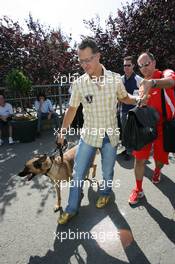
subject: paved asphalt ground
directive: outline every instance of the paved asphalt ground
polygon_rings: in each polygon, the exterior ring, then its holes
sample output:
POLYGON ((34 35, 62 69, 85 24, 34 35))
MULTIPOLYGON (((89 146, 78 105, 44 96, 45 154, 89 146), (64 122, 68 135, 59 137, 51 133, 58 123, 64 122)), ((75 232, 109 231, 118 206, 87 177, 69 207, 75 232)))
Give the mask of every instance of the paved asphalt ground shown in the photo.
MULTIPOLYGON (((104 264, 124 264, 128 263, 139 264, 149 263, 154 264, 175 264, 175 165, 175 161, 170 155, 170 165, 165 167, 162 174, 162 182, 156 186, 151 183, 151 176, 154 168, 152 157, 148 163, 147 162, 144 183, 144 190, 146 196, 139 205, 133 208, 128 205, 128 197, 134 184, 133 165, 133 160, 128 162, 124 161, 122 155, 118 153, 116 157, 114 184, 113 193, 111 199, 111 203, 104 209, 95 209, 95 202, 98 195, 96 183, 88 189, 87 185, 84 190, 85 196, 82 201, 82 205, 78 215, 70 223, 65 226, 61 226, 57 225, 57 218, 61 212, 53 213, 53 206, 55 202, 55 192, 49 179, 45 176, 37 176, 30 183, 16 175, 23 168, 24 162, 30 158, 35 152, 44 153, 54 149, 54 137, 48 132, 44 132, 42 137, 31 143, 22 143, 11 146, 7 144, 0 148, 0 257, 0 264, 68 264, 82 264, 86 263, 91 264, 97 263, 104 264)), ((62 203, 64 209, 68 198, 68 189, 64 188, 62 192, 62 203)), ((96 178, 100 180, 101 175, 100 154, 97 158, 98 169, 96 178)))

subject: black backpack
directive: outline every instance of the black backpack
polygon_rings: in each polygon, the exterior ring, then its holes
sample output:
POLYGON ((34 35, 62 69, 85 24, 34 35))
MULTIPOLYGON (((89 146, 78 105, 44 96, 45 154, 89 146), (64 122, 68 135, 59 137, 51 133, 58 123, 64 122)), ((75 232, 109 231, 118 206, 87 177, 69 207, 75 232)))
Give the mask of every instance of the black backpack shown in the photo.
POLYGON ((140 107, 137 106, 130 110, 129 110, 126 123, 124 129, 122 139, 122 143, 126 148, 130 148, 134 150, 139 150, 149 143, 156 139, 157 135, 157 131, 156 126, 159 119, 159 115, 157 111, 154 108, 146 106, 140 107))

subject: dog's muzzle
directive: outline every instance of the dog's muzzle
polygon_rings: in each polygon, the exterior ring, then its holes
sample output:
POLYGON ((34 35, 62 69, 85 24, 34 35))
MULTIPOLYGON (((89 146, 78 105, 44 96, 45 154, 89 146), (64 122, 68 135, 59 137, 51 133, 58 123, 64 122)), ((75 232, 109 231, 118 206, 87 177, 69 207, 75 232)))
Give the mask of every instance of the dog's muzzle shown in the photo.
POLYGON ((18 176, 23 177, 27 176, 27 180, 30 181, 36 174, 29 172, 28 168, 26 168, 18 174, 18 176))

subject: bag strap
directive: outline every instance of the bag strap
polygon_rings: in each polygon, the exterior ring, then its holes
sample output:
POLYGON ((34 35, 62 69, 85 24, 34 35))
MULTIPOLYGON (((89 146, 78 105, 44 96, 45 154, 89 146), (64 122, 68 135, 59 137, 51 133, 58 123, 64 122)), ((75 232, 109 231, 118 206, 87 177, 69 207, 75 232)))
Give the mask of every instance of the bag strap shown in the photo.
POLYGON ((175 108, 171 100, 166 91, 165 89, 164 91, 165 99, 169 106, 172 112, 173 118, 175 114, 175 108))
POLYGON ((165 99, 164 89, 161 89, 161 93, 162 107, 163 119, 166 120, 167 118, 166 106, 165 99))
MULTIPOLYGON (((161 93, 162 107, 163 118, 166 120, 167 118, 166 106, 166 102, 167 102, 172 112, 172 115, 174 118, 175 114, 175 108, 170 98, 166 92, 166 89, 161 89, 161 93)), ((161 77, 159 78, 163 78, 163 74, 161 71, 161 77)))
POLYGON ((166 89, 161 89, 161 93, 162 107, 163 117, 166 121, 167 117, 166 106, 166 101, 169 106, 172 112, 172 115, 174 118, 175 114, 175 108, 170 98, 167 94, 165 90, 166 89))

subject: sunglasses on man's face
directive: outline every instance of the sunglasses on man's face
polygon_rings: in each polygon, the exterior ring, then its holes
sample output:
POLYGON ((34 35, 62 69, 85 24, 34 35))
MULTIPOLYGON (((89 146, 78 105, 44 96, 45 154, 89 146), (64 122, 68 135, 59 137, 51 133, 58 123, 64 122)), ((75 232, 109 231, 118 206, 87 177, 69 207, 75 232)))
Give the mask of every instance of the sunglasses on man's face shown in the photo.
POLYGON ((138 64, 138 66, 141 70, 144 66, 145 67, 149 66, 151 62, 149 62, 142 64, 138 64))
POLYGON ((131 67, 133 65, 131 64, 124 64, 124 67, 131 67))
POLYGON ((80 66, 81 65, 86 64, 90 64, 92 61, 96 56, 96 53, 94 56, 93 54, 90 58, 82 60, 79 59, 80 66))

